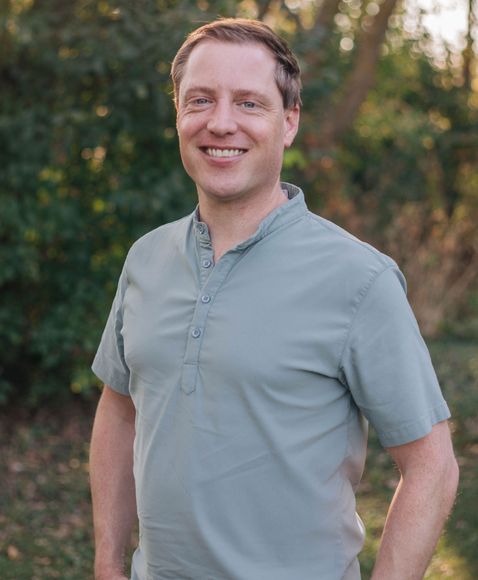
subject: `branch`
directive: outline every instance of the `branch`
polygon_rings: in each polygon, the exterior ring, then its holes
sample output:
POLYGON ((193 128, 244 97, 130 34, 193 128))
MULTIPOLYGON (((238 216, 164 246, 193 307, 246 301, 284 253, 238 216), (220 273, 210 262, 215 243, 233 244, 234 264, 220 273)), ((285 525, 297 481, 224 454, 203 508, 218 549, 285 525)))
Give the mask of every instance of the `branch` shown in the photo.
POLYGON ((466 39, 466 45, 463 51, 463 70, 464 84, 467 89, 471 91, 473 76, 473 59, 474 61, 473 45, 474 41, 473 36, 473 31, 476 23, 476 19, 474 13, 474 8, 475 0, 468 0, 468 25, 466 39))
POLYGON ((265 17, 272 3, 272 0, 259 1, 259 0, 257 2, 258 7, 258 11, 257 20, 258 20, 262 21, 265 17))
POLYGON ((297 28, 297 30, 302 30, 303 27, 298 13, 296 11, 292 11, 284 0, 281 0, 280 7, 280 9, 286 13, 288 17, 292 19, 295 24, 297 28))
POLYGON ((323 0, 321 7, 316 16, 313 28, 304 32, 308 37, 314 39, 315 43, 315 49, 308 51, 306 57, 308 72, 303 74, 303 81, 307 82, 308 77, 314 75, 314 82, 317 82, 318 76, 322 70, 327 59, 327 42, 334 28, 334 17, 339 11, 339 6, 342 0, 323 0))
POLYGON ((324 0, 315 22, 314 31, 320 33, 328 30, 333 26, 334 18, 338 11, 339 10, 339 6, 342 0, 324 0))
POLYGON ((388 25, 388 21, 396 5, 399 0, 384 0, 378 13, 371 21, 368 16, 364 21, 365 27, 359 41, 356 58, 355 66, 346 80, 342 96, 337 105, 333 105, 324 118, 317 142, 317 146, 322 149, 331 149, 338 144, 341 138, 353 124, 361 106, 374 82, 376 70, 380 55, 380 48, 385 36, 388 25))

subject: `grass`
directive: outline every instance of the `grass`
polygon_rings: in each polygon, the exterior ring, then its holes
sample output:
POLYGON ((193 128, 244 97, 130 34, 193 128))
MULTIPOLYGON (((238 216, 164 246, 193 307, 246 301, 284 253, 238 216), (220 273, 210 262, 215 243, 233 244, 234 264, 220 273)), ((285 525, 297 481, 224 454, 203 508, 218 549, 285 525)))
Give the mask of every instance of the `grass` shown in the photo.
MULTIPOLYGON (((457 580, 477 580, 478 574, 478 477, 478 343, 469 342, 440 341, 429 345, 432 356, 444 393, 452 413, 451 425, 456 453, 460 467, 460 484, 456 504, 425 577, 428 580, 450 579, 457 580)), ((376 551, 378 547, 385 514, 398 478, 397 471, 389 457, 380 446, 373 431, 370 436, 369 449, 365 474, 358 497, 358 510, 367 526, 367 539, 361 558, 363 580, 367 580, 370 576, 376 551)))
MULTIPOLYGON (((74 404, 60 412, 41 410, 33 419, 19 412, 2 415, 0 425, 0 578, 7 580, 44 580, 52 578, 67 580, 84 580, 92 578, 93 545, 88 482, 88 443, 94 410, 94 405, 74 404)), ((446 397, 452 410, 455 447, 461 468, 460 489, 456 505, 427 573, 426 579, 475 580, 478 576, 478 438, 478 343, 442 341, 430 345, 432 356, 446 397)), ((370 575, 387 507, 397 480, 397 472, 387 454, 383 451, 372 432, 365 475, 358 498, 358 509, 367 527, 367 539, 361 558, 363 579, 367 580, 370 575)))
POLYGON ((2 487, 0 494, 0 578, 14 580, 41 580, 49 578, 74 579, 87 579, 92 577, 91 568, 93 553, 91 533, 90 501, 88 487, 87 444, 91 422, 90 414, 75 408, 62 415, 53 416, 49 413, 39 413, 32 422, 16 417, 2 421, 0 459, 0 479, 2 487))

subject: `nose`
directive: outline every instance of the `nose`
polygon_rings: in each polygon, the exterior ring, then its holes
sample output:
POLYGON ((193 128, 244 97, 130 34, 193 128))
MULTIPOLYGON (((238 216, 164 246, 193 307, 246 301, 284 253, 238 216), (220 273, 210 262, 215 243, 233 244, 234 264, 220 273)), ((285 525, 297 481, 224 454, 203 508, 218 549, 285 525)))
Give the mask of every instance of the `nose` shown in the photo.
POLYGON ((233 105, 221 100, 216 102, 215 106, 211 109, 210 116, 207 125, 207 129, 212 133, 219 136, 235 133, 237 130, 237 124, 234 115, 233 105))

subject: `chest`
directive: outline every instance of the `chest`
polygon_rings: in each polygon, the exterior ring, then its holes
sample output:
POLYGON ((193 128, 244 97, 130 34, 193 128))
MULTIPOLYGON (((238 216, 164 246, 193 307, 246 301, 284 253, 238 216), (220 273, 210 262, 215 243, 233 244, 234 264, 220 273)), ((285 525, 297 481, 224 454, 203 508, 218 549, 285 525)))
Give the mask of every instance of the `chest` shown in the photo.
POLYGON ((279 388, 308 379, 312 375, 336 376, 342 341, 348 324, 347 309, 325 273, 321 273, 319 267, 286 251, 278 253, 228 253, 204 276, 199 275, 197 261, 168 256, 151 268, 138 268, 131 273, 129 286, 125 296, 123 318, 123 335, 126 361, 132 371, 149 381, 167 380, 172 382, 181 375, 184 365, 189 366, 189 373, 194 370, 212 374, 220 382, 240 375, 246 382, 275 384, 279 388))

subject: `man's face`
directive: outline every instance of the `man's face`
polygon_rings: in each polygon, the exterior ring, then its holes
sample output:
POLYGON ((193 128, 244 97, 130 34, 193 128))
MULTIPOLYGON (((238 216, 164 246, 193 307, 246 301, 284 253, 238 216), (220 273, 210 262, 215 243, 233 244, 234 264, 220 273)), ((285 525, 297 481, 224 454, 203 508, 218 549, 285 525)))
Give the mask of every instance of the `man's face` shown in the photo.
POLYGON ((209 196, 218 200, 245 199, 271 193, 278 186, 284 148, 290 146, 297 131, 299 116, 299 107, 284 111, 282 98, 274 77, 276 63, 270 52, 259 43, 239 44, 207 40, 195 47, 189 57, 179 89, 177 123, 182 161, 187 172, 197 185, 199 196, 209 196))

